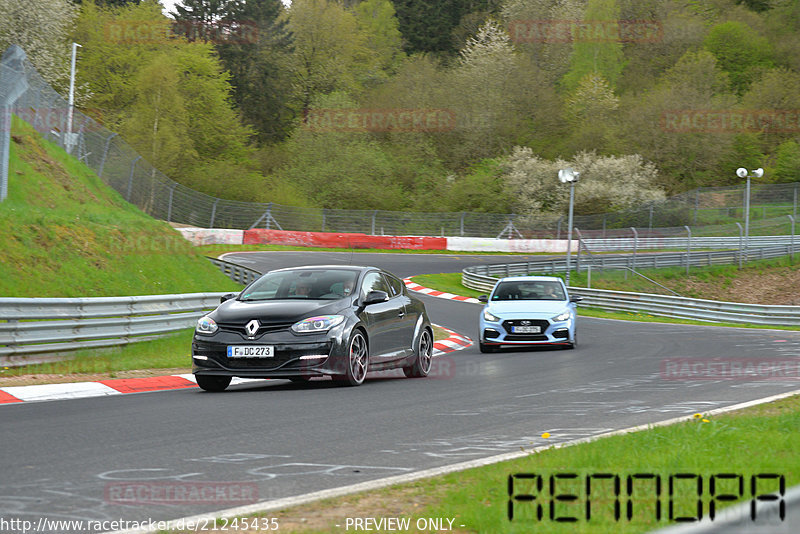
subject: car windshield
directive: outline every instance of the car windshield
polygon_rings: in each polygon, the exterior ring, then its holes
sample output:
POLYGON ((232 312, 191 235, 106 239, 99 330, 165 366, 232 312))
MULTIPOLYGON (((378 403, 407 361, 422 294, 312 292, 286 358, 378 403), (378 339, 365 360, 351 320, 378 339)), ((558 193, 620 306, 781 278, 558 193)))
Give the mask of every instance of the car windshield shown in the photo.
POLYGON ((358 273, 352 270, 336 269, 304 269, 302 270, 279 271, 268 273, 260 278, 245 290, 240 297, 240 301, 251 301, 293 299, 333 300, 339 299, 352 295, 358 273))
POLYGON ((565 294, 562 285, 556 281, 510 281, 500 283, 493 292, 491 300, 496 301, 525 300, 566 300, 565 294))

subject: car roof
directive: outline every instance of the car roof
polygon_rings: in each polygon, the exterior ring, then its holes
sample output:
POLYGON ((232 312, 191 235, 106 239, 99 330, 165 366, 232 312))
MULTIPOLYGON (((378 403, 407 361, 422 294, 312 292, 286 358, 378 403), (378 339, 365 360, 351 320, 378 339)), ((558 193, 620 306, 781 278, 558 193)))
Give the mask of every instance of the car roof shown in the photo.
POLYGON ((349 270, 361 272, 369 270, 383 270, 376 267, 351 265, 306 265, 302 266, 287 267, 269 271, 271 272, 289 271, 298 270, 313 270, 326 269, 349 270))
POLYGON ((497 283, 508 281, 513 281, 517 282, 522 281, 555 281, 562 282, 562 278, 551 276, 513 276, 509 277, 505 277, 500 279, 497 283))

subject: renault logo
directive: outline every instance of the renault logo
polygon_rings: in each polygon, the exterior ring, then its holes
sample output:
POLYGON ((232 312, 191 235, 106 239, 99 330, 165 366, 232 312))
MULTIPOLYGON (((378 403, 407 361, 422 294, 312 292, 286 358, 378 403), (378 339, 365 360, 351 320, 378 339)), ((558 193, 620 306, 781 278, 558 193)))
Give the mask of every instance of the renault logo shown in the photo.
POLYGON ((250 338, 254 337, 260 325, 258 321, 254 319, 247 323, 248 324, 244 327, 246 332, 250 338))

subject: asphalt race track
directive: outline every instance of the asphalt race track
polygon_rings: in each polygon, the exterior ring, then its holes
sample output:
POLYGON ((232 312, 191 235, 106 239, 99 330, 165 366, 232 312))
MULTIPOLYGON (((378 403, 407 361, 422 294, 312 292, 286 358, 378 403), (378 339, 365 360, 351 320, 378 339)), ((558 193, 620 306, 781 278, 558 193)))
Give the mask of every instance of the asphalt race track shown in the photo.
MULTIPOLYGON (((626 322, 580 318, 578 350, 534 350, 481 355, 476 346, 439 358, 428 379, 409 379, 372 373, 361 388, 334 387, 327 380, 300 385, 278 380, 239 385, 221 394, 202 393, 197 389, 1 406, 0 517, 25 519, 166 520, 242 505, 231 492, 211 503, 165 504, 169 497, 131 502, 124 490, 142 482, 168 490, 176 482, 235 483, 249 502, 286 497, 488 456, 543 444, 542 432, 549 432, 553 443, 695 413, 798 389, 797 382, 789 380, 670 380, 661 373, 666 359, 686 357, 771 359, 795 357, 800 353, 800 332, 788 332, 626 322)), ((354 254, 354 263, 379 265, 400 276, 449 271, 484 262, 501 263, 508 256, 354 254)), ((478 305, 422 296, 432 321, 477 340, 478 305)), ((309 263, 350 263, 349 253, 273 252, 230 255, 225 258, 260 270, 309 263)))

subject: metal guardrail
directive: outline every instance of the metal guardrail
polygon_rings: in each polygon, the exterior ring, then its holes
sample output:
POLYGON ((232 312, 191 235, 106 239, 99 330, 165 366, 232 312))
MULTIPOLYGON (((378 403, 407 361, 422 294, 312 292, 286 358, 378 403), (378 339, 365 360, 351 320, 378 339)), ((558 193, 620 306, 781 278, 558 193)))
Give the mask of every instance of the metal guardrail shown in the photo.
MULTIPOLYGON (((781 257, 800 251, 800 241, 793 246, 785 245, 747 249, 746 251, 734 250, 638 254, 602 255, 597 254, 589 255, 584 254, 573 257, 570 262, 573 270, 580 272, 591 266, 592 270, 599 269, 632 269, 672 267, 699 266, 721 265, 781 257)), ((566 261, 563 257, 545 260, 474 266, 468 267, 463 270, 462 278, 466 287, 473 287, 467 284, 498 276, 526 275, 530 273, 548 274, 549 273, 566 272, 566 261)))
POLYGON ((198 318, 219 304, 219 298, 225 293, 193 293, 185 294, 114 297, 78 298, 0 298, 0 360, 3 365, 20 365, 31 363, 31 355, 48 354, 43 359, 40 355, 37 361, 57 359, 59 353, 73 350, 120 346, 133 342, 146 340, 193 326, 198 318))
MULTIPOLYGON (((615 237, 613 238, 584 238, 583 243, 592 251, 632 250, 635 246, 640 249, 653 249, 676 248, 685 249, 689 246, 699 249, 714 249, 737 248, 741 245, 742 240, 738 237, 694 237, 690 239, 686 237, 640 237, 639 239, 615 237)), ((800 236, 785 235, 787 236, 749 236, 748 241, 748 247, 769 247, 790 245, 794 243, 800 244, 800 236)))
MULTIPOLYGON (((584 297, 581 306, 595 307, 610 311, 639 312, 666 317, 685 318, 702 321, 756 324, 782 326, 800 326, 800 306, 764 305, 717 301, 684 297, 571 287, 569 292, 584 297)), ((532 272, 551 273, 566 271, 565 260, 544 261, 467 267, 462 272, 462 282, 464 286, 476 290, 490 292, 497 282, 496 276, 525 275, 532 272)), ((668 266, 665 257, 673 257, 673 265, 681 265, 677 261, 687 253, 676 255, 661 255, 657 258, 639 255, 637 261, 646 260, 659 267, 668 266)), ((782 256, 788 254, 787 247, 773 247, 766 249, 748 250, 748 257, 776 257, 779 248, 783 250, 782 256)), ((708 253, 696 253, 696 258, 690 258, 693 264, 706 258, 711 262, 724 263, 725 256, 716 252, 708 253)), ((617 261, 614 266, 610 260, 604 268, 630 268, 623 263, 632 261, 632 254, 627 256, 608 259, 617 261)), ((641 268, 649 265, 636 264, 641 268)), ((739 252, 735 251, 734 258, 739 252)))
POLYGON ((247 285, 258 278, 263 274, 259 271, 252 269, 233 263, 222 260, 212 257, 207 257, 212 263, 220 268, 221 272, 230 278, 234 281, 243 285, 247 285))

